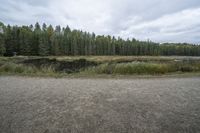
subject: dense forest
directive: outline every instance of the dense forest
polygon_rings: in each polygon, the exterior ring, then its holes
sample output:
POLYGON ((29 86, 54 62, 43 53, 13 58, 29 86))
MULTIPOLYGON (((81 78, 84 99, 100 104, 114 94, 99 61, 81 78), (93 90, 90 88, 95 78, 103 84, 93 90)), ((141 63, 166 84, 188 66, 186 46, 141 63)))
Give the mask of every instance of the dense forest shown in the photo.
POLYGON ((28 55, 26 56, 35 55, 41 56, 56 55, 116 55, 167 55, 196 56, 200 56, 200 45, 189 44, 185 43, 181 44, 175 43, 177 44, 168 43, 162 44, 156 43, 149 41, 139 41, 135 39, 127 39, 125 40, 119 37, 117 38, 113 36, 104 36, 96 35, 93 33, 84 32, 80 30, 71 30, 70 27, 62 28, 59 26, 54 27, 50 25, 48 26, 44 23, 41 27, 39 23, 34 24, 36 25, 24 26, 12 26, 8 25, 6 26, 2 23, 0 23, 0 55, 11 56, 15 53, 18 55, 28 55))

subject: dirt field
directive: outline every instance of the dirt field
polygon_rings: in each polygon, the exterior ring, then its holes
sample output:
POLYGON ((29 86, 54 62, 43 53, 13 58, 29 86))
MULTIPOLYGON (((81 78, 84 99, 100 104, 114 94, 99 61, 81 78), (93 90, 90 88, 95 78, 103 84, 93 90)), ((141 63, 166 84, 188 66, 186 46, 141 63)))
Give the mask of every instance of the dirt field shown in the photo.
POLYGON ((1 76, 0 79, 0 132, 3 133, 200 133, 200 78, 173 78, 129 79, 69 79, 65 78, 61 79, 47 78, 8 77, 1 76))

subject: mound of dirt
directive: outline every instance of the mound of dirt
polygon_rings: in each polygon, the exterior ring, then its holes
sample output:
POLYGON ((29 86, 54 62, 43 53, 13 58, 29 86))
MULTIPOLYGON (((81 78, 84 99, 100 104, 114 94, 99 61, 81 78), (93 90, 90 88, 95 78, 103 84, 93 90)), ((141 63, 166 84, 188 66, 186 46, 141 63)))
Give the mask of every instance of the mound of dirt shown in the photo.
POLYGON ((85 69, 89 67, 95 66, 98 64, 95 62, 85 60, 87 59, 82 59, 71 61, 59 61, 55 59, 43 58, 39 58, 37 59, 29 59, 25 60, 22 62, 21 63, 25 65, 32 66, 33 66, 40 69, 40 68, 45 67, 50 67, 50 66, 54 68, 55 70, 55 71, 59 72, 63 72, 70 73, 78 72, 82 69, 85 69))

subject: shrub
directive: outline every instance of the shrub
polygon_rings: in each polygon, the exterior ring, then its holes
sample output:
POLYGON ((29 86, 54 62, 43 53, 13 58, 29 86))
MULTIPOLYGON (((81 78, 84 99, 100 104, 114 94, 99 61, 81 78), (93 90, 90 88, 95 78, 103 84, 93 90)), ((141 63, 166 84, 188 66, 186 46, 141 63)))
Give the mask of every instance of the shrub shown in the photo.
POLYGON ((20 64, 11 63, 7 63, 3 65, 0 67, 0 72, 3 73, 35 73, 36 71, 37 70, 32 67, 25 66, 20 64))
POLYGON ((148 63, 142 63, 136 62, 138 63, 125 63, 117 64, 114 70, 114 73, 119 74, 163 74, 168 72, 168 66, 164 64, 160 64, 148 63))
POLYGON ((95 68, 94 66, 92 71, 96 72, 94 73, 103 74, 112 74, 115 67, 115 64, 111 64, 105 63, 107 64, 102 64, 96 67, 95 68))
POLYGON ((52 66, 45 66, 41 67, 39 71, 43 73, 51 73, 49 74, 54 73, 55 73, 55 68, 52 66))
POLYGON ((0 67, 0 72, 14 72, 15 70, 16 64, 12 63, 7 63, 3 65, 0 67))
POLYGON ((16 65, 14 71, 16 73, 23 73, 24 72, 26 68, 24 66, 20 65, 16 65))
POLYGON ((176 70, 169 67, 171 67, 171 66, 166 64, 146 63, 137 62, 134 62, 130 63, 116 63, 118 64, 113 63, 107 64, 109 63, 103 64, 102 64, 87 71, 91 71, 100 74, 164 74, 168 72, 172 72, 176 70))

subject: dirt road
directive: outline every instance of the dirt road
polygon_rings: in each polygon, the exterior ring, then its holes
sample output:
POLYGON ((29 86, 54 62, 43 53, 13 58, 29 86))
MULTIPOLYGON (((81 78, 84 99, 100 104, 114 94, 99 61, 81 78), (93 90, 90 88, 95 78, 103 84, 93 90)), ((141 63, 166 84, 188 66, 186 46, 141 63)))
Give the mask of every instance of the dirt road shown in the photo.
POLYGON ((125 79, 70 79, 38 78, 16 77, 11 77, 0 77, 0 132, 3 133, 82 133, 196 133, 200 132, 200 78, 179 78, 125 79))

